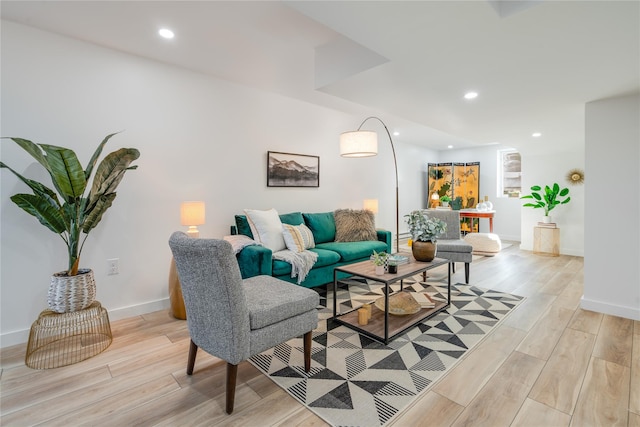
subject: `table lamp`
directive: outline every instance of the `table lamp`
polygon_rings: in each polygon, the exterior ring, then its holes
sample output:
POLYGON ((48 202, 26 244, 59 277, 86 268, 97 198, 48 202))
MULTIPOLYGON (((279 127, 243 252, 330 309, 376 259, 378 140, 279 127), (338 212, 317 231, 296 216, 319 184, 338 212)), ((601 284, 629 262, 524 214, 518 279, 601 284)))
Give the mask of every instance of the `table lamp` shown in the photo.
POLYGON ((180 211, 181 215, 181 224, 189 227, 187 233, 191 237, 195 238, 199 237, 199 231, 197 226, 205 224, 205 203, 202 201, 188 201, 182 203, 180 211))

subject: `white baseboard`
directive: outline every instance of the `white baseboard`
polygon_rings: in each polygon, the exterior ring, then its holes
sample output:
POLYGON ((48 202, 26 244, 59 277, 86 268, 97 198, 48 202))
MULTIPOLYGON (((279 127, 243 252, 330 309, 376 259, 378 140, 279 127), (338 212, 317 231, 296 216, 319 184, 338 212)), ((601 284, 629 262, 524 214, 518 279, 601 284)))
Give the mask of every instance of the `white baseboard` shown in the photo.
POLYGON ((640 321, 640 308, 636 307, 623 306, 615 305, 599 301, 587 299, 583 296, 581 299, 581 309, 587 310, 601 313, 640 321))
MULTIPOLYGON (((113 321, 145 314, 160 310, 169 309, 170 305, 169 297, 164 299, 158 300, 136 305, 114 309, 111 310, 107 308, 110 321, 113 321)), ((28 329, 5 333, 0 335, 0 348, 3 348, 20 344, 27 343, 30 330, 28 329)))

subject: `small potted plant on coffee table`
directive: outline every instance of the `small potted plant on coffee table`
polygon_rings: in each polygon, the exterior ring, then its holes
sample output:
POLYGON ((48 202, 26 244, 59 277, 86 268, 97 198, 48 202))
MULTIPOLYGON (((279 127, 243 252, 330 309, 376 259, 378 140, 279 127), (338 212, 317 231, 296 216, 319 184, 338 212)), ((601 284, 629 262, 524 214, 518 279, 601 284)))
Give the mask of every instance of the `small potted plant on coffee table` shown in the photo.
POLYGON ((385 252, 377 252, 374 250, 372 256, 371 254, 371 259, 375 266, 375 275, 383 275, 385 272, 385 263, 387 262, 389 255, 385 252))

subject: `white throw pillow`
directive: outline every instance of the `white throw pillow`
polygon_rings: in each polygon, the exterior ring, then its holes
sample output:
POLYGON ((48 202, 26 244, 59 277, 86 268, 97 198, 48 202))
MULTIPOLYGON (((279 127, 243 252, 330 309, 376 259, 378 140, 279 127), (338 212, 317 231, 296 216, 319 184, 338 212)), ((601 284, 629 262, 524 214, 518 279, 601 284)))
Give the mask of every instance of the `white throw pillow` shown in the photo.
POLYGON ((312 232, 304 223, 297 226, 286 224, 282 224, 283 230, 283 234, 286 246, 290 250, 294 252, 301 252, 307 249, 315 247, 315 244, 312 232))
POLYGON ((274 252, 282 250, 286 248, 282 230, 282 224, 277 212, 274 208, 266 211, 260 210, 244 209, 245 213, 254 238, 258 243, 274 252))

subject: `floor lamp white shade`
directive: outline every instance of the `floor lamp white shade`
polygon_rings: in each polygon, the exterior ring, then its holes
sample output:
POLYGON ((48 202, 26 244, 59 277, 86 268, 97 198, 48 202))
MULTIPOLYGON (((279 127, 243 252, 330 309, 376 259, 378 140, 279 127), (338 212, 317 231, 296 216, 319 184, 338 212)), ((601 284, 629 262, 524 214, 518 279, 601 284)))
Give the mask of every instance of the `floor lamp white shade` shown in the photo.
POLYGON ((386 125, 379 117, 372 116, 366 118, 360 125, 356 131, 344 132, 340 134, 340 155, 343 157, 367 157, 377 155, 378 151, 377 144, 377 132, 373 131, 360 130, 364 123, 370 119, 374 119, 380 122, 383 126, 389 138, 392 150, 395 172, 396 200, 396 251, 399 251, 399 221, 398 172, 396 154, 392 138, 386 125))
POLYGON ((377 133, 373 131, 359 131, 353 131, 345 132, 340 135, 340 155, 343 157, 368 157, 377 155, 378 151, 377 144, 377 133))

